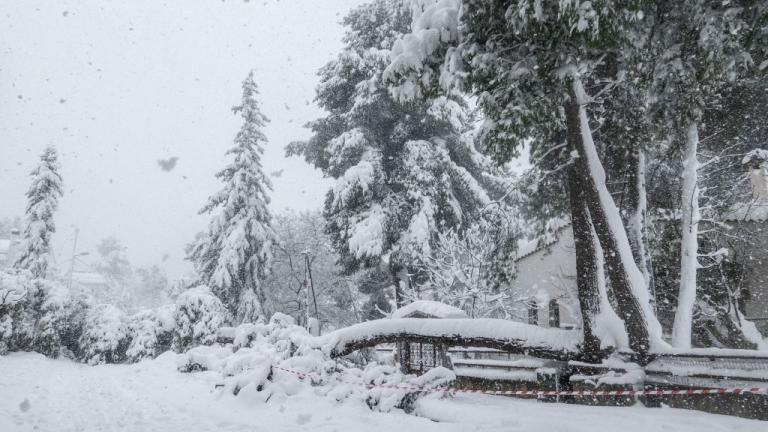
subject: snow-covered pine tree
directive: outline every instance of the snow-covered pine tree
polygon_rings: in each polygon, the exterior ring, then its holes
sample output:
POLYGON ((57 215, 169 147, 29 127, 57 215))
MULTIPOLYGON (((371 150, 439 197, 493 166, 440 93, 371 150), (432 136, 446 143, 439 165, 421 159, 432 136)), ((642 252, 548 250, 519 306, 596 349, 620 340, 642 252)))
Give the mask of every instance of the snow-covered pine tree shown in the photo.
POLYGON ((52 258, 51 253, 51 240, 55 231, 54 214, 58 207, 59 200, 63 194, 57 151, 54 147, 48 146, 41 155, 39 164, 31 173, 32 183, 26 195, 28 200, 26 211, 26 225, 23 235, 23 245, 14 266, 17 268, 29 270, 35 278, 45 278, 52 258))
POLYGON ((261 159, 266 138, 262 131, 268 120, 261 112, 258 97, 258 89, 251 71, 242 84, 243 91, 241 104, 232 109, 243 118, 243 124, 234 141, 235 146, 226 152, 234 159, 228 166, 215 175, 225 183, 224 188, 210 198, 208 203, 200 212, 214 214, 206 232, 191 248, 189 257, 194 264, 203 284, 208 285, 232 315, 236 323, 256 321, 260 317, 266 318, 265 297, 262 284, 269 271, 272 245, 278 240, 271 225, 272 219, 268 206, 270 199, 268 194, 272 187, 270 181, 263 171, 261 159))
POLYGON ((728 3, 705 0, 683 2, 655 1, 652 19, 650 50, 654 61, 649 63, 653 68, 651 75, 651 106, 660 122, 661 133, 680 145, 683 162, 681 201, 682 235, 680 261, 680 283, 672 339, 673 346, 684 348, 691 346, 692 323, 697 294, 697 269, 699 265, 699 224, 701 220, 699 174, 699 137, 703 113, 706 106, 718 101, 726 84, 744 76, 753 65, 751 55, 760 56, 765 48, 753 46, 752 40, 765 38, 758 33, 765 31, 757 23, 765 19, 765 3, 747 0, 728 3))
POLYGON ((651 308, 647 286, 635 261, 620 213, 606 186, 606 176, 593 137, 594 123, 587 114, 587 105, 601 105, 601 94, 589 95, 584 89, 586 84, 593 88, 601 88, 599 69, 608 55, 630 46, 631 29, 642 19, 641 2, 631 1, 600 2, 544 0, 535 2, 504 0, 421 0, 416 2, 412 32, 394 46, 392 62, 385 75, 397 84, 395 92, 406 99, 423 92, 460 89, 474 93, 486 116, 480 139, 501 163, 517 155, 522 144, 528 140, 559 145, 553 138, 562 133, 569 148, 571 214, 577 245, 577 273, 587 275, 578 282, 585 332, 585 351, 595 351, 599 346, 591 335, 591 318, 597 314, 600 261, 604 261, 618 308, 628 334, 630 347, 642 356, 653 346, 663 346, 660 326, 651 308), (603 257, 596 256, 601 249, 603 257))
POLYGON ((308 142, 292 143, 287 154, 304 156, 306 160, 337 181, 326 198, 325 209, 328 229, 345 271, 351 273, 360 269, 382 267, 390 274, 397 305, 402 305, 414 280, 416 257, 430 254, 438 231, 459 228, 489 200, 488 191, 493 189, 493 178, 485 175, 486 163, 467 138, 469 123, 466 102, 456 94, 435 95, 423 94, 406 102, 397 101, 391 94, 381 75, 389 63, 390 48, 395 40, 410 30, 410 13, 408 0, 376 0, 352 11, 342 22, 347 27, 344 51, 320 70, 321 83, 317 90, 317 100, 329 115, 308 124, 314 134, 308 142))

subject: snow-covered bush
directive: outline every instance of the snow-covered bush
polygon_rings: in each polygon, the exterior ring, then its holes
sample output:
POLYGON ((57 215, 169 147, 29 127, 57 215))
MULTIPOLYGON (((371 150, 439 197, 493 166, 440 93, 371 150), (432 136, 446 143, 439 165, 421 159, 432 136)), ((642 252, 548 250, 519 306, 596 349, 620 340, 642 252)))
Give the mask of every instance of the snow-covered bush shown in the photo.
POLYGON ((348 401, 366 405, 374 410, 386 412, 396 408, 412 411, 415 400, 428 394, 438 397, 443 393, 433 393, 431 389, 447 385, 456 378, 452 371, 442 368, 434 369, 422 376, 404 375, 394 366, 371 363, 363 369, 351 367, 351 363, 343 359, 332 359, 329 355, 330 349, 323 344, 323 340, 311 337, 305 329, 294 324, 293 318, 283 314, 276 314, 269 323, 243 324, 234 329, 234 341, 232 345, 201 346, 193 348, 180 358, 178 369, 183 372, 212 371, 221 373, 224 393, 255 402, 281 401, 308 388, 309 383, 314 391, 341 402, 348 401))
POLYGON ((363 371, 364 382, 367 386, 366 390, 368 394, 366 401, 367 405, 373 410, 384 412, 388 412, 395 408, 402 409, 407 412, 413 411, 416 400, 427 395, 443 396, 439 393, 434 393, 435 389, 447 386, 457 379, 455 373, 447 368, 441 367, 433 368, 421 376, 403 375, 392 366, 380 366, 372 363, 363 371))
POLYGON ((130 343, 126 351, 127 359, 133 362, 148 358, 153 358, 161 353, 170 349, 171 344, 173 337, 173 331, 175 327, 174 316, 175 307, 172 305, 167 305, 155 310, 145 310, 135 314, 129 318, 128 325, 128 332, 130 339, 130 343))
POLYGON ((17 326, 15 322, 19 317, 22 305, 28 293, 30 281, 30 273, 23 271, 0 271, 0 355, 13 348, 15 336, 14 330, 17 326))
POLYGON ((0 318, 0 355, 6 354, 9 350, 10 340, 12 336, 13 332, 13 322, 10 315, 2 315, 0 318))
POLYGON ((50 281, 39 281, 37 286, 41 288, 42 300, 35 330, 33 349, 39 353, 56 358, 63 353, 70 357, 75 357, 80 350, 79 340, 82 335, 89 307, 87 301, 83 298, 75 296, 61 284, 50 281))
POLYGON ((73 295, 58 281, 35 278, 27 270, 0 271, 0 351, 11 350, 32 350, 51 357, 58 357, 62 352, 74 358, 80 347, 79 341, 89 305, 84 298, 73 295))
POLYGON ((80 338, 80 346, 81 358, 89 364, 93 365, 107 363, 118 363, 126 360, 126 352, 129 342, 129 337, 123 312, 113 305, 102 304, 93 308, 88 312, 83 332, 80 338))
POLYGON ((223 303, 205 286, 200 286, 190 289, 181 294, 176 301, 174 315, 175 324, 172 347, 176 352, 183 352, 196 345, 209 345, 215 343, 217 331, 226 321, 227 313, 223 303))
POLYGON ((231 347, 218 345, 193 347, 178 359, 177 368, 182 373, 205 371, 220 371, 224 360, 232 355, 233 351, 231 347))

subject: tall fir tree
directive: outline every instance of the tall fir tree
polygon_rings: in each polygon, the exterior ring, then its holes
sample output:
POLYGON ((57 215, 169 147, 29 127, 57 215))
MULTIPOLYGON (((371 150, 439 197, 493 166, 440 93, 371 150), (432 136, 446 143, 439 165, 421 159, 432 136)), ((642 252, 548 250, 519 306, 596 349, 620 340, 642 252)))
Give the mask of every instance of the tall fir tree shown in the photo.
POLYGON ((308 124, 314 134, 308 142, 292 143, 287 153, 303 155, 306 160, 337 181, 326 198, 325 209, 328 229, 343 266, 348 273, 372 268, 390 275, 390 284, 395 286, 395 301, 398 306, 405 303, 409 289, 415 286, 417 257, 430 254, 439 232, 454 228, 459 229, 489 201, 489 197, 498 186, 485 161, 467 138, 470 122, 465 101, 457 94, 435 95, 423 94, 406 102, 396 100, 381 75, 389 63, 390 50, 394 41, 410 30, 410 6, 407 0, 376 0, 352 11, 342 22, 347 28, 344 52, 320 70, 321 83, 317 90, 317 102, 328 112, 327 116, 308 124))
POLYGON ((189 257, 199 273, 202 284, 207 284, 227 308, 236 322, 251 322, 265 316, 265 296, 263 282, 270 271, 271 247, 278 240, 272 227, 272 217, 268 208, 271 183, 263 171, 261 159, 267 139, 261 130, 269 120, 261 113, 258 98, 258 89, 251 71, 242 84, 243 91, 241 104, 232 110, 243 118, 243 124, 234 141, 235 146, 225 153, 233 158, 231 163, 215 175, 226 184, 224 188, 211 197, 201 213, 209 213, 214 215, 205 234, 194 243, 189 251, 189 257))
POLYGON ((62 196, 62 179, 59 173, 60 166, 56 149, 50 145, 42 153, 39 164, 31 173, 32 183, 26 195, 28 200, 26 211, 26 225, 23 235, 23 244, 15 264, 16 268, 29 270, 35 278, 45 278, 52 260, 52 252, 51 241, 56 229, 54 221, 54 214, 58 208, 59 200, 62 196))

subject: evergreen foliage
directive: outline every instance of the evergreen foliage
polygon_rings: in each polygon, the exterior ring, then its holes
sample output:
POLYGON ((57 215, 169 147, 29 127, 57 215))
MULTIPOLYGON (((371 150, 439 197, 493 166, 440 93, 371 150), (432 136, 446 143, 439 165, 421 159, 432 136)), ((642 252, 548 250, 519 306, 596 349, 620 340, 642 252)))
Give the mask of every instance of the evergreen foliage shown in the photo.
POLYGON ((262 131, 268 120, 261 112, 258 100, 258 88, 251 72, 243 82, 242 104, 232 109, 243 118, 243 124, 235 139, 235 146, 225 153, 233 158, 232 162, 215 175, 225 184, 224 188, 211 197, 200 213, 212 213, 213 217, 205 234, 191 247, 189 256, 198 271, 202 283, 209 286, 227 308, 236 322, 251 322, 265 315, 265 296, 263 283, 270 270, 272 246, 276 241, 269 209, 271 182, 264 173, 261 159, 266 138, 262 131))
POLYGON ((23 234, 24 243, 14 267, 29 270, 35 278, 45 278, 52 260, 51 239, 56 230, 53 217, 58 207, 59 198, 63 195, 62 180, 59 170, 58 156, 55 147, 47 147, 41 155, 39 164, 31 173, 32 183, 26 195, 28 200, 26 211, 26 225, 23 234))

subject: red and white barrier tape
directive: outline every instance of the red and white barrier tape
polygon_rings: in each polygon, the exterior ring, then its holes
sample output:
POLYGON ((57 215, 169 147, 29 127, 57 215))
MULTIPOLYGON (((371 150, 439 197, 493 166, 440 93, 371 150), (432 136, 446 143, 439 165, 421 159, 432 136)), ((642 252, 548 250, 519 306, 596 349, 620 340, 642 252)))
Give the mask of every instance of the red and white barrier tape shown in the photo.
MULTIPOLYGON (((445 387, 427 388, 421 386, 407 385, 351 383, 368 388, 384 388, 431 392, 452 392, 475 393, 494 395, 517 396, 536 396, 540 397, 557 396, 594 397, 617 396, 651 396, 674 395, 712 395, 758 393, 768 393, 768 387, 740 388, 687 389, 631 390, 594 390, 560 391, 520 390, 493 390, 445 387)), ((272 368, 296 375, 301 379, 314 377, 314 375, 276 366, 272 368)))

